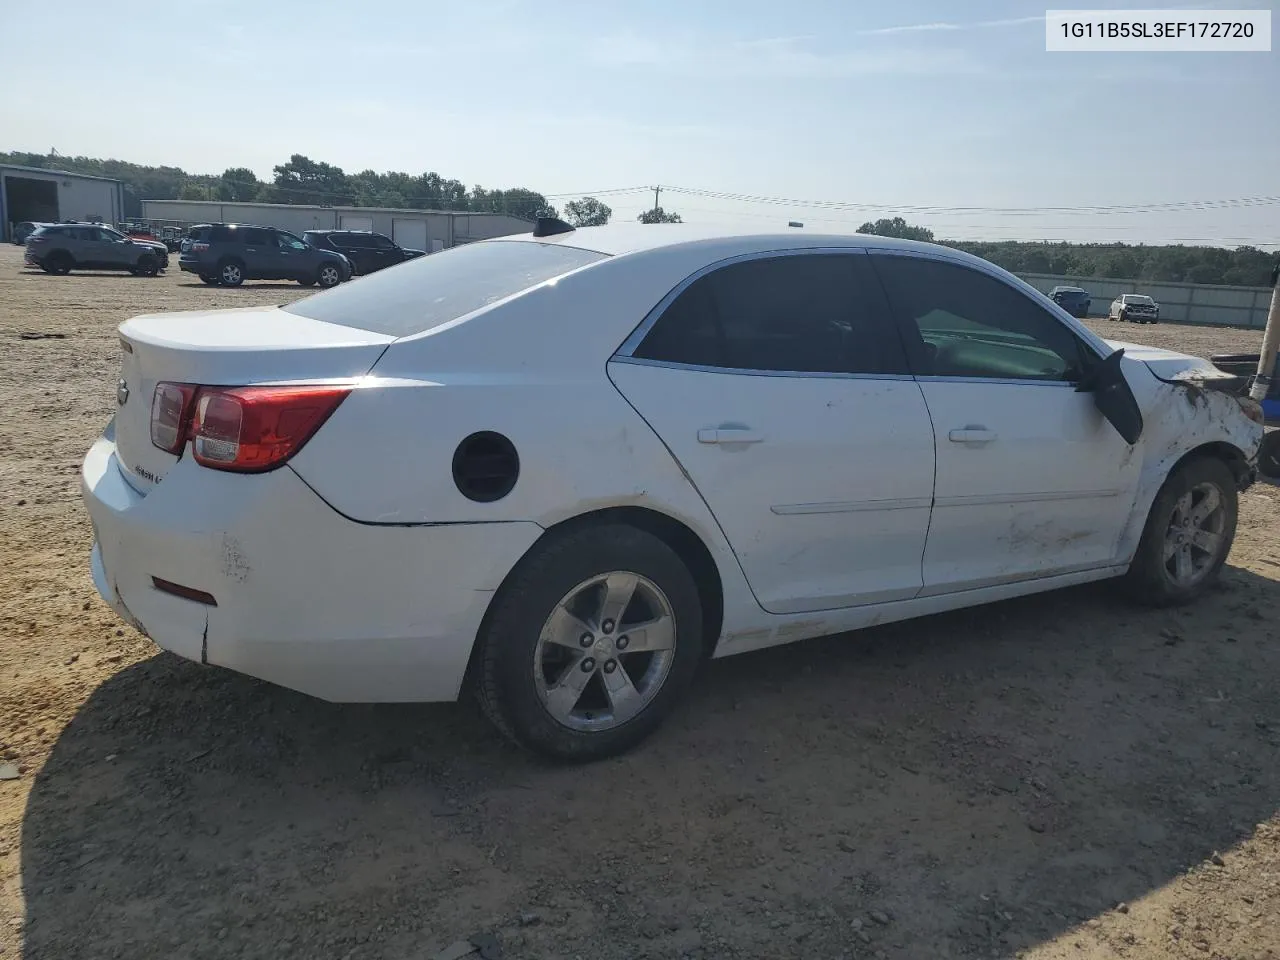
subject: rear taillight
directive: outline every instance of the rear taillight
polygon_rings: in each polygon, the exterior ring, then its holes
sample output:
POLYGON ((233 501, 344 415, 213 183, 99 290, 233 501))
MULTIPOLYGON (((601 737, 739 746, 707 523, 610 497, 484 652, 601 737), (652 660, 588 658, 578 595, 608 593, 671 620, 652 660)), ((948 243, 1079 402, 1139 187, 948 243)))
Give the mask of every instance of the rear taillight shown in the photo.
POLYGON ((152 441, 157 447, 177 454, 190 438, 195 461, 205 467, 240 472, 264 472, 280 466, 300 450, 351 391, 351 385, 268 386, 260 387, 194 387, 182 384, 161 383, 156 386, 152 418, 152 441), (170 447, 164 444, 169 439, 168 424, 178 423, 177 438, 170 447))
POLYGON ((190 384, 158 383, 153 396, 150 425, 151 439, 155 446, 171 454, 178 454, 185 444, 196 387, 190 384))
POLYGON ((200 253, 208 251, 209 247, 208 243, 201 242, 191 243, 190 251, 193 252, 200 253))

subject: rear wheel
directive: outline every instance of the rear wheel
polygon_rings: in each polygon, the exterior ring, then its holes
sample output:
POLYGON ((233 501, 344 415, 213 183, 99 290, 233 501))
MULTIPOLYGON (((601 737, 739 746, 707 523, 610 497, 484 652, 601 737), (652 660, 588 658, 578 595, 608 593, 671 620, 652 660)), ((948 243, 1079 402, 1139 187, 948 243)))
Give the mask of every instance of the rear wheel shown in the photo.
POLYGON ((73 265, 73 261, 70 255, 64 252, 58 251, 47 256, 42 264, 42 268, 48 273, 55 275, 65 275, 70 273, 73 265))
POLYGON ((241 285, 245 279, 243 263, 235 260, 226 260, 219 263, 217 279, 220 284, 233 287, 241 285))
POLYGON ((342 272, 335 264, 323 264, 319 269, 317 273, 317 282, 319 286, 326 289, 335 286, 341 282, 342 278, 342 272))
POLYGON ((1188 602, 1203 592, 1216 580, 1232 546, 1238 515, 1238 496, 1234 474, 1220 459, 1205 457, 1186 462, 1171 473, 1155 499, 1125 583, 1138 600, 1156 606, 1169 606, 1188 602))
POLYGON ((1280 430, 1274 430, 1265 433, 1258 455, 1258 469, 1262 476, 1272 481, 1280 481, 1280 430))
POLYGON ((558 759, 586 761, 618 754, 632 747, 656 729, 690 683, 702 655, 702 612, 697 587, 688 569, 671 547, 649 533, 622 524, 601 524, 552 535, 521 562, 496 597, 479 636, 476 691, 486 713, 501 731, 526 747, 558 759))

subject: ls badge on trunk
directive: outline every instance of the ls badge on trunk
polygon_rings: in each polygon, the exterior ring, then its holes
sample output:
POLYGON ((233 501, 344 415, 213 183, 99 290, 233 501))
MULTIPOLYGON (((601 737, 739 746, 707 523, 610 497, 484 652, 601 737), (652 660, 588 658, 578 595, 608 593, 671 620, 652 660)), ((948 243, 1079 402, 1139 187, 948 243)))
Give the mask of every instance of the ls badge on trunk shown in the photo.
POLYGON ((127 402, 129 395, 129 389, 125 380, 122 378, 118 381, 117 392, 117 399, 118 405, 122 406, 127 402))

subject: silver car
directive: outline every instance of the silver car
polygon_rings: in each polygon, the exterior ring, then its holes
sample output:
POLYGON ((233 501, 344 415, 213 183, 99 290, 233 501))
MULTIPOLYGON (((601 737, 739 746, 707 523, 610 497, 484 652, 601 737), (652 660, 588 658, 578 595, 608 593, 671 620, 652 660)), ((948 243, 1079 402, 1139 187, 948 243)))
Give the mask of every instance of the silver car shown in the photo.
POLYGON ((168 266, 168 252, 163 244, 128 237, 108 227, 90 223, 75 223, 45 226, 33 233, 26 241, 25 263, 56 275, 65 275, 73 269, 94 270, 126 270, 138 276, 155 276, 168 266))
POLYGON ((1123 294, 1111 302, 1108 318, 1114 320, 1143 323, 1157 323, 1159 318, 1159 306, 1150 296, 1134 294, 1123 294))

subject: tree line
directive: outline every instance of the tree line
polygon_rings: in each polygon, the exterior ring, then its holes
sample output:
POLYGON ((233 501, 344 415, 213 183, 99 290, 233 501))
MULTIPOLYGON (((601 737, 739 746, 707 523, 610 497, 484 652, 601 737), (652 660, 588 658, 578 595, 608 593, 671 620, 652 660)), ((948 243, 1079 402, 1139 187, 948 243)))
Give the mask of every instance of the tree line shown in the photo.
POLYGON ((1280 251, 1270 253, 1251 246, 1242 246, 1232 249, 1209 246, 1000 241, 992 242, 935 240, 933 232, 921 226, 910 224, 899 216, 862 224, 857 232, 939 243, 976 255, 1014 273, 1038 273, 1072 277, 1257 286, 1270 286, 1273 272, 1280 263, 1280 251))
MULTIPOLYGON (((229 168, 219 175, 191 174, 177 167, 140 165, 118 160, 0 151, 0 163, 66 171, 116 179, 123 183, 125 217, 140 217, 142 199, 170 199, 364 206, 503 213, 526 218, 561 215, 543 194, 525 187, 490 189, 430 172, 419 174, 366 170, 350 175, 339 167, 297 154, 273 168, 271 181, 264 181, 248 168, 229 168)), ((1204 246, 1001 241, 989 242, 937 240, 941 243, 975 254, 1013 272, 1136 280, 1267 286, 1280 260, 1280 252, 1268 253, 1250 246, 1229 249, 1204 246)), ((596 197, 585 197, 565 203, 564 217, 576 227, 607 224, 613 211, 596 197)), ((862 224, 858 232, 934 242, 934 232, 895 216, 862 224)), ((681 214, 659 208, 642 212, 637 219, 644 223, 681 222, 681 214)))

